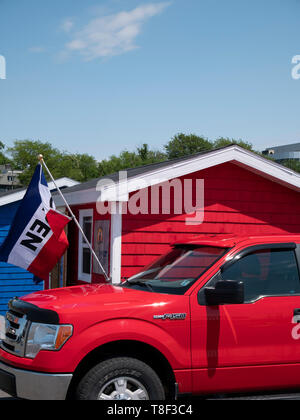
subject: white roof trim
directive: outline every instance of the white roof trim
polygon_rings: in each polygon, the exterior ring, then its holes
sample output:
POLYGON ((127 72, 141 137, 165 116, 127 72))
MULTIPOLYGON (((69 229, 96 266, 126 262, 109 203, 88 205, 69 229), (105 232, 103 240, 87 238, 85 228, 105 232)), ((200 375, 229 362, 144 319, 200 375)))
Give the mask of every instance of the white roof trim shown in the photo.
MULTIPOLYGON (((111 185, 112 181, 107 180, 107 186, 100 192, 94 188, 75 192, 64 195, 70 205, 77 205, 101 201, 128 201, 128 194, 146 186, 151 186, 177 178, 215 166, 229 162, 232 162, 275 182, 279 183, 289 188, 300 191, 300 174, 292 170, 240 147, 235 145, 227 148, 212 151, 201 155, 195 156, 183 161, 170 163, 168 166, 151 171, 126 180, 121 180, 117 185, 111 185)), ((55 204, 62 205, 61 200, 58 196, 55 204)))
MULTIPOLYGON (((8 194, 2 197, 0 197, 0 207, 15 202, 22 200, 26 192, 26 189, 22 189, 24 190, 14 192, 13 190, 11 193, 12 194, 8 194)), ((80 183, 72 179, 65 177, 61 178, 60 178, 55 181, 57 185, 59 188, 70 187, 74 186, 79 184, 80 183)), ((55 190, 56 188, 51 180, 48 184, 50 190, 55 190)))

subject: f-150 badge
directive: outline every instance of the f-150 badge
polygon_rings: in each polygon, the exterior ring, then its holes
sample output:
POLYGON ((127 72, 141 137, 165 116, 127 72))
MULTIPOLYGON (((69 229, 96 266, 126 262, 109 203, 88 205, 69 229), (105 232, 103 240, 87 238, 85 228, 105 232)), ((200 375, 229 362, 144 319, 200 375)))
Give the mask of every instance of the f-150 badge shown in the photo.
POLYGON ((185 320, 187 315, 186 313, 173 313, 173 314, 155 315, 153 317, 154 319, 167 320, 185 320))

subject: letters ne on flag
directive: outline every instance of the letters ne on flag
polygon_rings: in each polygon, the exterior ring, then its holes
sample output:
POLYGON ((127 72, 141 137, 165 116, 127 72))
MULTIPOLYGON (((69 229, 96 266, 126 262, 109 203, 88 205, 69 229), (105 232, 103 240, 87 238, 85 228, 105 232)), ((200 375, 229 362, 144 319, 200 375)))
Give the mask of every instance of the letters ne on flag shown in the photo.
POLYGON ((48 280, 49 274, 64 253, 69 244, 64 231, 64 228, 71 219, 56 211, 43 171, 41 163, 36 169, 30 184, 17 212, 14 220, 8 235, 0 250, 0 260, 25 269, 29 271, 41 279, 48 280))

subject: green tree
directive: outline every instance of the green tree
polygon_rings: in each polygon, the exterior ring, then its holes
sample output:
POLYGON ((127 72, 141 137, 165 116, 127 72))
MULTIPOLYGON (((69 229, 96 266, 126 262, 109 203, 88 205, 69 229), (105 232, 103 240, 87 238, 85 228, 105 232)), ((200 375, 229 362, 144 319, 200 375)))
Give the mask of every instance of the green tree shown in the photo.
MULTIPOLYGON (((8 150, 12 157, 12 159, 15 169, 20 169, 24 171, 20 176, 20 180, 23 185, 28 185, 38 162, 37 156, 41 154, 43 155, 46 163, 54 178, 69 177, 81 182, 98 177, 99 175, 98 163, 93 157, 86 154, 70 154, 63 152, 52 146, 49 142, 45 142, 29 140, 15 140, 13 147, 9 148, 8 150)), ((47 179, 49 179, 48 175, 46 174, 47 179)))
POLYGON ((121 152, 118 156, 114 155, 107 159, 102 160, 99 164, 99 169, 101 176, 108 175, 120 171, 139 166, 142 164, 140 158, 137 153, 131 152, 125 150, 121 152))
POLYGON ((283 165, 299 173, 300 173, 300 161, 298 160, 294 160, 290 159, 282 162, 283 165))
POLYGON ((147 144, 143 144, 142 146, 137 148, 137 150, 138 154, 142 161, 146 162, 148 160, 150 151, 149 149, 149 145, 147 144))
POLYGON ((213 146, 215 149, 220 148, 231 145, 235 144, 239 146, 248 150, 253 151, 253 146, 251 143, 243 141, 242 139, 238 140, 227 138, 221 137, 214 141, 213 146))
MULTIPOLYGON (((231 144, 236 144, 248 150, 254 151, 252 144, 241 140, 236 140, 224 137, 211 141, 203 137, 192 134, 188 135, 181 133, 174 136, 164 147, 166 153, 159 150, 151 150, 148 144, 145 143, 138 147, 132 152, 126 150, 121 151, 119 155, 113 155, 109 158, 105 159, 98 163, 94 157, 87 154, 72 154, 63 152, 52 146, 49 142, 45 142, 29 140, 16 140, 11 148, 6 151, 11 155, 11 159, 7 156, 4 143, 0 142, 0 164, 11 164, 13 169, 20 169, 24 171, 20 178, 21 181, 24 186, 28 185, 38 161, 37 156, 42 153, 46 162, 54 178, 67 177, 83 182, 90 180, 90 179, 108 175, 119 171, 164 161, 168 159, 174 159, 201 152, 209 151, 217 148, 224 147, 231 144)), ((300 162, 292 161, 286 161, 282 164, 300 173, 300 162)))
POLYGON ((147 144, 143 144, 142 146, 137 148, 136 152, 130 152, 126 150, 121 152, 118 156, 113 155, 108 159, 102 160, 99 164, 99 169, 101 176, 108 175, 119 171, 137 167, 149 164, 156 163, 166 160, 167 158, 165 154, 159 151, 155 150, 151 150, 147 144))
POLYGON ((45 158, 48 166, 51 171, 53 171, 53 176, 56 177, 57 173, 57 169, 62 159, 62 155, 60 151, 53 147, 49 142, 44 143, 40 141, 24 140, 16 140, 13 147, 9 148, 8 150, 12 157, 15 168, 25 171, 19 176, 20 180, 23 185, 27 185, 29 183, 32 176, 35 168, 38 162, 37 157, 41 153, 45 158))
POLYGON ((66 177, 72 178, 80 182, 85 182, 91 179, 96 178, 100 176, 99 168, 98 167, 98 163, 94 157, 87 154, 71 154, 63 153, 63 158, 58 169, 58 173, 59 177, 68 176, 66 177))
POLYGON ((213 143, 206 138, 192 134, 187 135, 183 133, 179 133, 172 138, 164 147, 166 151, 167 157, 169 159, 174 159, 202 152, 208 151, 213 149, 213 143))
POLYGON ((0 165, 9 164, 12 166, 12 162, 10 158, 6 156, 5 151, 6 147, 4 143, 1 140, 0 143, 0 165))
POLYGON ((137 152, 140 158, 143 165, 158 163, 167 160, 167 158, 166 154, 158 150, 151 150, 148 144, 143 144, 142 146, 137 148, 137 152))

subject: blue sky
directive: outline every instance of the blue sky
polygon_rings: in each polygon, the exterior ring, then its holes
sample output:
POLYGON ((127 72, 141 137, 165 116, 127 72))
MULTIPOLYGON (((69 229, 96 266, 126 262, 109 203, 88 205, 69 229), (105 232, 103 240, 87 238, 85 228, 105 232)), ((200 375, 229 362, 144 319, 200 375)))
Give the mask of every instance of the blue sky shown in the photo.
POLYGON ((160 148, 177 132, 194 133, 213 139, 221 136, 244 139, 253 143, 257 149, 300 141, 300 81, 292 78, 292 58, 300 53, 299 19, 300 15, 300 0, 151 0, 147 1, 127 0, 25 0, 0 0, 0 54, 6 58, 6 80, 0 80, 0 139, 9 146, 16 139, 37 139, 50 142, 61 150, 92 154, 99 160, 126 149, 130 150, 147 141, 153 148, 160 148))

